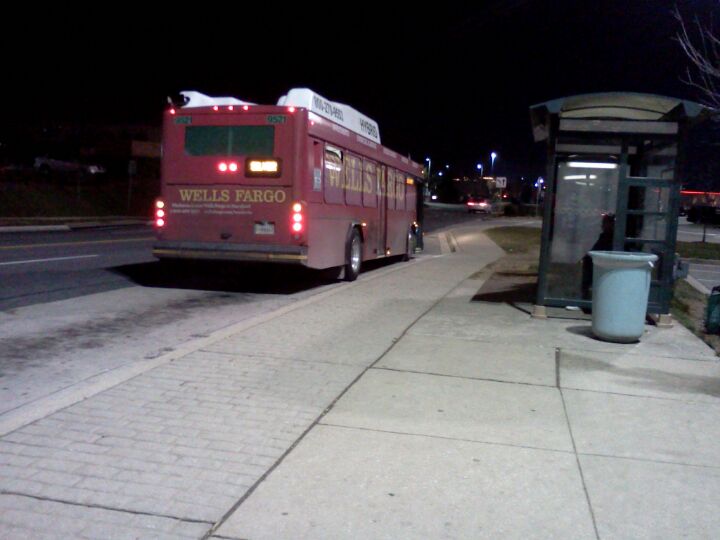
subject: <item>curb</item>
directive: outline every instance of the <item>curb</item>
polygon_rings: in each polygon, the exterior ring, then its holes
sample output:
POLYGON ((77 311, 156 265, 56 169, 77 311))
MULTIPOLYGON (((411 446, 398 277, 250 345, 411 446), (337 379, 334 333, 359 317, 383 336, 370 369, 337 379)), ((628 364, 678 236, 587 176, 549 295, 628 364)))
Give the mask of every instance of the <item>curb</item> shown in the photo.
POLYGON ((50 225, 44 226, 38 225, 36 226, 6 226, 0 227, 0 233, 29 232, 44 232, 67 231, 71 230, 68 225, 50 225))
POLYGON ((688 284, 699 292, 707 296, 711 295, 711 291, 701 283, 694 277, 688 275, 685 279, 688 284))
POLYGON ((95 228, 110 227, 141 226, 150 226, 154 223, 149 220, 118 220, 114 221, 88 221, 73 223, 68 223, 61 225, 28 225, 6 226, 0 226, 0 233, 33 232, 50 232, 80 230, 95 228))
POLYGON ((76 223, 67 225, 70 230, 79 230, 91 228, 106 227, 136 226, 141 225, 149 226, 153 224, 153 221, 135 220, 121 220, 117 221, 110 221, 106 222, 96 221, 76 223))

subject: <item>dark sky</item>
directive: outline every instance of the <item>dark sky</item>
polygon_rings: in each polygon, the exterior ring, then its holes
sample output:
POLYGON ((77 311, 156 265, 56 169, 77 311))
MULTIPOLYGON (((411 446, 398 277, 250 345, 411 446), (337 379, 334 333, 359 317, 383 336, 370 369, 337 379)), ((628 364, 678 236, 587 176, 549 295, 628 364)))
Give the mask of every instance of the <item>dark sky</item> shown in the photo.
MULTIPOLYGON (((687 63, 673 37, 678 29, 671 12, 675 2, 662 0, 607 0, 587 1, 492 0, 475 2, 435 3, 431 9, 412 9, 386 4, 265 3, 267 8, 249 10, 242 1, 227 5, 216 2, 196 3, 188 10, 179 2, 162 13, 148 13, 149 4, 124 3, 120 9, 99 2, 80 11, 67 8, 39 8, 34 12, 5 16, 2 41, 6 66, 2 85, 8 122, 158 123, 167 95, 189 88, 213 95, 230 95, 260 103, 274 103, 288 88, 308 86, 331 100, 348 103, 379 122, 384 144, 420 161, 429 154, 435 163, 470 164, 499 152, 498 172, 522 172, 537 166, 538 149, 532 144, 528 113, 528 105, 567 95, 614 90, 658 93, 693 99, 699 97, 680 81, 687 63)), ((682 12, 706 17, 711 10, 720 11, 718 0, 679 0, 682 12)))

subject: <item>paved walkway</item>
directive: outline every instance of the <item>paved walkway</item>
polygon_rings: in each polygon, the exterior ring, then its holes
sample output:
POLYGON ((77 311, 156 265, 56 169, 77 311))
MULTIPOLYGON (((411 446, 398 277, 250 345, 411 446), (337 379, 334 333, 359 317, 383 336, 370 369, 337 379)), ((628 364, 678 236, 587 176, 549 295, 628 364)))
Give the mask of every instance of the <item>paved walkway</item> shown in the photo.
POLYGON ((715 286, 720 285, 720 263, 717 261, 708 260, 704 261, 694 260, 689 263, 689 274, 695 281, 696 287, 706 294, 709 294, 715 286))
POLYGON ((524 311, 508 305, 470 301, 488 276, 479 270, 502 253, 472 229, 460 229, 442 243, 456 252, 366 274, 357 283, 330 291, 204 341, 199 349, 162 358, 152 367, 0 438, 0 538, 481 538, 716 537, 720 531, 720 366, 710 349, 681 327, 662 331, 650 326, 639 345, 614 345, 592 339, 587 321, 533 320, 524 311))

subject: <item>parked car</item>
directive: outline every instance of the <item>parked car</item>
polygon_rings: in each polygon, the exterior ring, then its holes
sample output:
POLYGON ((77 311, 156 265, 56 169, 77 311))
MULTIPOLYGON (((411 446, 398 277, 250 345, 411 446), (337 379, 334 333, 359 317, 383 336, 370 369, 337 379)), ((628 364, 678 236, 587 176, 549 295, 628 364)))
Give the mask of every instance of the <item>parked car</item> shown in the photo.
POLYGON ((707 205, 694 205, 687 211, 687 220, 692 223, 697 223, 720 224, 720 207, 715 207, 707 205))
POLYGON ((484 213, 491 213, 492 209, 492 205, 490 200, 486 198, 470 196, 466 202, 466 205, 469 213, 475 213, 479 212, 484 213))
POLYGON ((36 157, 33 165, 35 169, 43 173, 47 174, 52 172, 86 174, 93 175, 103 174, 107 171, 103 166, 95 164, 85 163, 77 161, 60 160, 47 157, 36 157))

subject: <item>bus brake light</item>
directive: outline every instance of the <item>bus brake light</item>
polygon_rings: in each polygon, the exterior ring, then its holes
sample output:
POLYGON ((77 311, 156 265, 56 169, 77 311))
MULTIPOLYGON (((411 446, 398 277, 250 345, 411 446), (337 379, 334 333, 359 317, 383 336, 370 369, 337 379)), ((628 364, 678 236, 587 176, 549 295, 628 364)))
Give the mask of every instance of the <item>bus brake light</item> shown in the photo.
POLYGON ((296 233, 296 239, 299 239, 299 234, 304 230, 304 224, 303 207, 301 203, 297 202, 292 204, 292 223, 291 228, 294 233, 296 233))
POLYGON ((217 166, 218 171, 222 173, 228 172, 237 172, 239 167, 238 166, 237 162, 220 162, 217 166))
POLYGON ((164 201, 158 199, 155 203, 155 224, 159 229, 165 225, 165 217, 166 213, 164 209, 165 205, 164 201))

